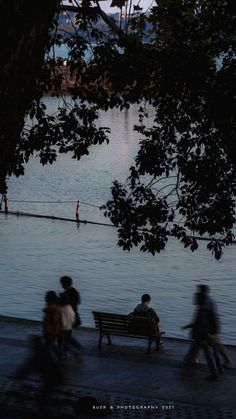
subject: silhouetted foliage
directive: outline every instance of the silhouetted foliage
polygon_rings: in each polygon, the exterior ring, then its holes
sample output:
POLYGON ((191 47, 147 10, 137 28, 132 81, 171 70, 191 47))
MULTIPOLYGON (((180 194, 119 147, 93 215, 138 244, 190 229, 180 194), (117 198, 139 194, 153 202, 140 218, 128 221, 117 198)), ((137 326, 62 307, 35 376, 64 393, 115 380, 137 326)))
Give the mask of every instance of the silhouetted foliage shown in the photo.
POLYGON ((112 186, 112 200, 106 204, 106 214, 118 227, 119 245, 128 250, 140 244, 141 250, 153 253, 160 252, 165 246, 170 235, 174 236, 193 251, 199 246, 195 236, 211 236, 207 248, 219 259, 225 246, 232 243, 233 237, 232 229, 235 222, 235 174, 236 152, 235 119, 236 91, 235 42, 236 6, 230 1, 188 1, 160 0, 148 16, 141 16, 133 21, 133 27, 139 35, 130 40, 119 61, 121 77, 116 80, 116 87, 123 99, 123 105, 135 100, 142 100, 139 112, 140 120, 135 129, 140 139, 140 148, 126 183, 122 186, 117 180, 112 186), (148 27, 150 41, 141 42, 148 27))
POLYGON ((96 123, 99 110, 106 110, 116 107, 122 110, 134 103, 139 103, 139 111, 134 129, 140 142, 140 148, 125 185, 115 181, 111 189, 112 198, 104 207, 105 213, 118 228, 119 245, 128 250, 135 246, 154 254, 165 248, 169 236, 174 236, 185 246, 194 251, 198 246, 197 236, 211 236, 207 248, 219 259, 224 247, 232 243, 233 237, 232 229, 235 222, 236 104, 236 71, 235 66, 236 28, 236 7, 232 1, 180 0, 159 0, 147 15, 135 6, 135 14, 119 24, 103 13, 98 2, 95 7, 89 0, 82 0, 77 10, 73 34, 62 33, 54 20, 54 29, 45 45, 45 51, 63 43, 68 46, 69 54, 66 65, 59 59, 46 55, 40 66, 33 89, 34 97, 23 116, 28 119, 19 136, 8 163, 7 174, 23 174, 24 164, 35 151, 39 156, 42 164, 51 163, 56 160, 57 154, 71 152, 76 159, 88 154, 90 146, 108 141, 109 127, 97 128, 96 123), (61 98, 57 114, 49 115, 43 100, 45 93, 61 98), (107 24, 107 32, 97 24, 101 18, 107 24), (70 98, 65 100, 63 93, 65 89, 70 98), (90 58, 86 57, 90 50, 90 58))

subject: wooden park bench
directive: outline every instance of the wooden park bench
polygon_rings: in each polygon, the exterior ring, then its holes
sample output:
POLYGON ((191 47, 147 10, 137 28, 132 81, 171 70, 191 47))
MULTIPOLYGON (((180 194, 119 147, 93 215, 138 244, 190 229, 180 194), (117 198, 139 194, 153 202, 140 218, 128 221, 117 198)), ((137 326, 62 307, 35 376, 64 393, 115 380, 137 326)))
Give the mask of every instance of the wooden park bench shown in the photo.
POLYGON ((111 344, 111 335, 123 336, 125 337, 147 339, 148 341, 148 346, 147 353, 150 353, 151 345, 154 340, 164 334, 166 332, 158 332, 155 323, 153 319, 145 317, 138 317, 131 315, 126 315, 100 312, 92 311, 95 322, 95 326, 99 331, 99 340, 98 347, 101 347, 103 337, 106 335, 108 340, 108 344, 111 344))

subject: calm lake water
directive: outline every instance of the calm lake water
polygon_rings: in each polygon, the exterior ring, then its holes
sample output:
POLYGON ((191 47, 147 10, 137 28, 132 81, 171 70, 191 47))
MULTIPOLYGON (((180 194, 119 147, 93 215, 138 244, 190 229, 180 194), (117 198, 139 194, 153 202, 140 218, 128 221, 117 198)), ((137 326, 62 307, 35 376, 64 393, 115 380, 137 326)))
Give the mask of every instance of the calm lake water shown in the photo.
MULTIPOLYGON (((45 292, 50 289, 60 291, 59 280, 60 275, 70 275, 81 294, 82 304, 80 309, 83 326, 93 326, 91 310, 99 310, 122 313, 129 313, 139 301, 142 293, 150 293, 152 297, 152 305, 157 311, 161 320, 161 329, 166 330, 167 336, 188 337, 187 333, 179 329, 191 319, 193 309, 192 302, 192 295, 197 284, 204 282, 210 284, 212 297, 216 300, 221 318, 223 339, 227 342, 236 344, 236 333, 234 325, 236 284, 235 277, 235 246, 228 248, 220 261, 216 261, 205 248, 204 242, 194 254, 180 246, 176 240, 170 239, 166 250, 159 255, 154 256, 142 253, 136 249, 129 253, 123 251, 116 246, 116 230, 111 227, 88 225, 81 225, 79 229, 75 223, 0 215, 1 251, 0 257, 1 277, 0 314, 33 319, 41 319, 45 292)), ((68 156, 59 156, 57 163, 43 168, 35 157, 28 163, 24 177, 10 179, 8 197, 10 201, 10 209, 34 213, 74 218, 76 203, 78 197, 82 202, 99 206, 109 199, 111 182, 115 179, 125 179, 138 147, 138 140, 132 131, 132 127, 137 121, 137 109, 133 108, 128 111, 121 112, 116 110, 101 114, 100 124, 113 127, 109 145, 98 146, 91 149, 90 155, 77 162, 68 156), (15 200, 64 201, 72 201, 72 203, 56 204, 16 203, 15 200)), ((81 219, 108 222, 98 208, 81 203, 81 219)), ((46 99, 50 106, 55 108, 55 99, 46 99)))

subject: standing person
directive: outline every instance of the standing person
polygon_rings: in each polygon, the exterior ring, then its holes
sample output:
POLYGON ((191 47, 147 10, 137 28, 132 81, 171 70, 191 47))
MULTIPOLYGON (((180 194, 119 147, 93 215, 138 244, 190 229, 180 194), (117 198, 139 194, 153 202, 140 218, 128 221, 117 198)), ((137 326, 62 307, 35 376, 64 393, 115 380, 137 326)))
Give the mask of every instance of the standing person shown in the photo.
POLYGON ((193 341, 184 359, 184 370, 182 375, 189 375, 189 370, 193 365, 200 350, 203 349, 210 371, 210 376, 206 377, 208 381, 216 381, 218 378, 218 372, 215 358, 213 348, 214 343, 209 343, 211 336, 216 334, 218 329, 217 317, 215 316, 215 312, 209 307, 208 301, 203 293, 200 292, 195 294, 194 303, 197 307, 197 309, 194 320, 189 324, 183 327, 183 329, 192 328, 192 337, 193 341))
MULTIPOLYGON (((143 294, 141 298, 141 303, 136 306, 133 312, 133 316, 149 317, 153 319, 155 321, 157 332, 160 332, 159 327, 159 318, 155 310, 151 307, 150 306, 151 300, 151 296, 148 294, 143 294)), ((156 349, 159 350, 161 345, 160 338, 161 337, 156 337, 156 349)))
POLYGON ((75 323, 74 327, 79 326, 80 326, 81 322, 79 313, 78 312, 78 305, 81 304, 81 300, 79 292, 72 286, 73 284, 72 278, 68 276, 61 276, 60 281, 61 285, 64 290, 64 291, 61 295, 61 297, 64 293, 67 297, 69 303, 73 309, 75 314, 76 320, 75 318, 75 323))

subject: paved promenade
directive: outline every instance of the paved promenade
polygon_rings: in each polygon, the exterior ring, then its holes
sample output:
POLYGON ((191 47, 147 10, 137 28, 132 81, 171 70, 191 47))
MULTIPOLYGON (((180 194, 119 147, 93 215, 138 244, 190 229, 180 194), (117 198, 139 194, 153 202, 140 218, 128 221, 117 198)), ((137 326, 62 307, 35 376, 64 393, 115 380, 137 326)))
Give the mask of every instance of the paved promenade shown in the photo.
MULTIPOLYGON (((63 361, 63 381, 54 387, 50 403, 51 417, 70 419, 95 417, 94 415, 74 414, 74 408, 78 399, 87 396, 106 402, 110 407, 110 418, 131 418, 192 419, 229 419, 236 418, 236 347, 229 346, 229 353, 233 360, 233 366, 222 374, 217 382, 209 382, 204 379, 208 374, 208 369, 201 357, 193 378, 181 378, 180 373, 181 361, 189 346, 189 341, 167 338, 163 339, 164 345, 163 350, 159 352, 153 350, 150 355, 146 354, 147 341, 143 340, 113 337, 111 346, 107 345, 105 338, 101 349, 97 349, 98 333, 93 329, 82 328, 74 333, 83 346, 78 357, 70 356, 63 361)), ((40 367, 31 370, 28 375, 20 379, 16 379, 16 372, 30 356, 29 339, 30 335, 41 335, 41 326, 40 322, 18 320, 13 318, 0 317, 0 406, 1 418, 18 419, 47 419, 44 414, 42 418, 37 410, 42 391, 42 378, 40 374, 40 367)))

